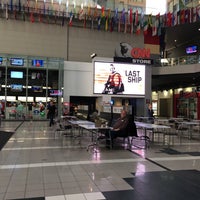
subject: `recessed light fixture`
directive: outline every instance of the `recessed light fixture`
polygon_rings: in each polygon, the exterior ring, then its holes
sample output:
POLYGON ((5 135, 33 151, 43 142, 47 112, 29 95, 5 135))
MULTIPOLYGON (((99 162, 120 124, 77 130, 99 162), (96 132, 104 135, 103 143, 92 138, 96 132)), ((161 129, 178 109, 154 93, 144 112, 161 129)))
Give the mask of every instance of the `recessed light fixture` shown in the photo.
POLYGON ((89 56, 92 58, 96 57, 98 55, 95 53, 93 53, 89 56))

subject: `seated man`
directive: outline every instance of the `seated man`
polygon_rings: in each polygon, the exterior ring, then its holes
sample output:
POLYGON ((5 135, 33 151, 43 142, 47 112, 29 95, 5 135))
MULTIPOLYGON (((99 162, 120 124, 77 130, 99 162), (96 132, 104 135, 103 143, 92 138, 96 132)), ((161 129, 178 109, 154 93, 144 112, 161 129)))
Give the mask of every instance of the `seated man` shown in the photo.
MULTIPOLYGON (((121 114, 120 118, 118 118, 112 127, 113 128, 110 132, 106 133, 106 135, 107 139, 110 138, 111 140, 111 144, 113 144, 113 140, 114 138, 126 136, 126 129, 129 122, 129 118, 127 114, 126 110, 122 110, 121 113, 121 114)), ((109 144, 110 141, 108 140, 107 140, 107 144, 109 144)))

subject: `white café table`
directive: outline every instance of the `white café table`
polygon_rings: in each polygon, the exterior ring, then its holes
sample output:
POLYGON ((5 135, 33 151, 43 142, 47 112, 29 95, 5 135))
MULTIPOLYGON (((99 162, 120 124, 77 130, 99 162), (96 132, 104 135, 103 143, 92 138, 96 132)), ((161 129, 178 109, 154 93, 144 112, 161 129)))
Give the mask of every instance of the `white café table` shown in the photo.
MULTIPOLYGON (((161 130, 171 129, 170 128, 172 127, 164 125, 152 124, 148 123, 140 122, 135 121, 136 127, 138 128, 142 128, 144 131, 144 136, 147 137, 147 130, 151 130, 153 134, 154 130, 160 129, 161 130)), ((147 144, 145 139, 145 148, 147 148, 147 144)))
POLYGON ((178 122, 178 124, 180 124, 184 125, 188 127, 189 139, 192 139, 193 126, 199 125, 200 123, 198 120, 193 120, 195 121, 186 121, 178 122))
MULTIPOLYGON (((89 150, 90 147, 93 147, 97 149, 98 145, 98 135, 99 131, 103 131, 110 130, 113 128, 111 127, 106 126, 104 127, 105 126, 97 127, 96 127, 94 123, 92 124, 79 124, 79 126, 82 130, 82 132, 84 128, 86 130, 90 132, 91 132, 92 136, 92 143, 87 146, 87 150, 89 150)), ((94 149, 96 153, 98 151, 94 149)), ((111 146, 111 141, 110 144, 111 146)))
MULTIPOLYGON (((73 128, 79 128, 79 138, 81 135, 80 131, 81 127, 79 126, 84 125, 89 125, 94 126, 95 125, 94 122, 89 121, 85 120, 82 120, 76 119, 74 120, 67 120, 67 121, 72 127, 73 128)), ((74 137, 76 137, 75 135, 74 137)), ((74 133, 73 134, 74 136, 74 133)))

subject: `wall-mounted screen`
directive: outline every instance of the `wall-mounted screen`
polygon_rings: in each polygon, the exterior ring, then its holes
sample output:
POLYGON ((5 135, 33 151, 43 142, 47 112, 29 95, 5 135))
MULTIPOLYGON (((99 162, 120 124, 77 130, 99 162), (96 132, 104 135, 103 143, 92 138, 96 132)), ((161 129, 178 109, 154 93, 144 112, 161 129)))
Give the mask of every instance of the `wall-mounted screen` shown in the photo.
POLYGON ((49 90, 50 94, 48 95, 53 96, 62 96, 62 91, 60 90, 56 90, 53 89, 49 90))
POLYGON ((24 59, 22 58, 10 58, 10 63, 11 65, 20 66, 24 66, 24 59))
POLYGON ((198 47, 195 45, 191 46, 190 46, 186 48, 186 53, 189 54, 196 53, 198 51, 198 47))
POLYGON ((43 90, 42 86, 32 86, 32 91, 35 92, 42 92, 43 90))
POLYGON ((45 66, 44 65, 44 61, 42 60, 32 60, 32 66, 41 67, 45 66))
POLYGON ((31 75, 31 79, 36 79, 40 80, 44 79, 44 74, 41 72, 32 72, 31 75))
POLYGON ((24 87, 20 84, 11 84, 10 87, 12 92, 22 92, 23 88, 24 87))
POLYGON ((93 90, 94 94, 105 94, 126 95, 144 95, 145 93, 145 65, 138 65, 123 63, 100 62, 94 62, 94 85, 93 90))
POLYGON ((0 65, 2 65, 3 61, 3 57, 0 57, 0 65))
POLYGON ((10 75, 11 78, 15 78, 22 79, 23 77, 23 72, 21 71, 12 71, 11 70, 10 75))

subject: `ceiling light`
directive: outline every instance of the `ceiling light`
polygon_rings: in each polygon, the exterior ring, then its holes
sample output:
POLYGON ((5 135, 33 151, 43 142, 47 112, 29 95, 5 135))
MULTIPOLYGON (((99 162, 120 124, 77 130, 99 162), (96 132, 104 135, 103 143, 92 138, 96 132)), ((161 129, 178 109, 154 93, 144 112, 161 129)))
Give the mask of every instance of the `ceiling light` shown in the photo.
POLYGON ((92 53, 90 56, 92 59, 98 55, 96 53, 92 53))

